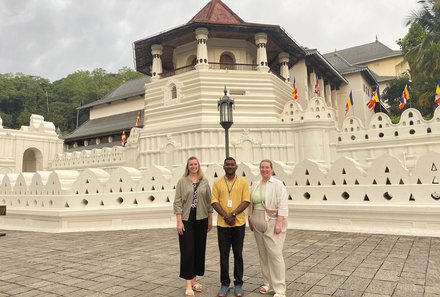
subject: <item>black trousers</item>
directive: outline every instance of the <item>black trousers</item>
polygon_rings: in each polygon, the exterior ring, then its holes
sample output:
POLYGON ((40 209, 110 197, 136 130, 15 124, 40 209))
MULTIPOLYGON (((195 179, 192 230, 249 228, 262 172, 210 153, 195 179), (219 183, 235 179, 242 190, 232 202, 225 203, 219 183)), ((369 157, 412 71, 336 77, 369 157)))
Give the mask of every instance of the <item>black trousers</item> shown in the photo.
POLYGON ((218 239, 218 243, 220 255, 220 260, 221 274, 220 276, 221 284, 225 286, 230 286, 229 267, 229 256, 231 247, 232 247, 234 258, 234 286, 242 286, 243 284, 244 265, 242 253, 245 234, 245 225, 241 226, 235 227, 217 227, 218 239))
POLYGON ((195 220, 195 211, 192 211, 189 220, 183 222, 185 229, 182 235, 179 235, 180 256, 180 277, 187 280, 193 279, 195 277, 204 275, 205 269, 205 258, 207 234, 208 222, 208 218, 201 220, 195 220))

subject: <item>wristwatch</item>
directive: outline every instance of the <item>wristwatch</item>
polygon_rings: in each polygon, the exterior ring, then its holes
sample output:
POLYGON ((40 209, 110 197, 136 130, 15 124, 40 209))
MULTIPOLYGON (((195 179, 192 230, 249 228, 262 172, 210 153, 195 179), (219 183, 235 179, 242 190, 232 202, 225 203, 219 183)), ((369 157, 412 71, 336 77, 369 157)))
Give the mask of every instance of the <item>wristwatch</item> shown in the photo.
POLYGON ((236 213, 234 211, 232 214, 233 217, 236 217, 236 213))

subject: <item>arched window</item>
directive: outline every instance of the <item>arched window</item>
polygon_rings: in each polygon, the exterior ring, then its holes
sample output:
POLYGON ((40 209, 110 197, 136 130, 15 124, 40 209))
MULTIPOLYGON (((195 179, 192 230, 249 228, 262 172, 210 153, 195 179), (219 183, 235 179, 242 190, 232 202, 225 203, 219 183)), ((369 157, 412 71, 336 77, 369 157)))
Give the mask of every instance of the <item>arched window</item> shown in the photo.
POLYGON ((232 54, 227 53, 223 53, 220 57, 220 68, 223 69, 234 69, 234 58, 230 55, 232 54))

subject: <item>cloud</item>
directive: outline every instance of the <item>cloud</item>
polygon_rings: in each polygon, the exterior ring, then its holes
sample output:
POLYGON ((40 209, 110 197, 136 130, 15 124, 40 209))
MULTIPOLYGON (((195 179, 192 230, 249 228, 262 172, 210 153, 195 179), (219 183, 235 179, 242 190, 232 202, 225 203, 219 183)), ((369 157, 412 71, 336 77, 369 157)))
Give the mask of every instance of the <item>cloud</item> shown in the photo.
MULTIPOLYGON (((0 50, 0 73, 10 72, 14 73, 18 72, 45 77, 53 81, 79 70, 90 70, 101 68, 114 72, 125 66, 134 68, 132 46, 133 42, 186 23, 206 4, 209 0, 123 0, 1 0, 0 5, 0 35, 2 39, 0 50)), ((302 1, 280 0, 273 1, 261 0, 222 1, 244 20, 249 22, 281 25, 300 45, 318 49, 321 53, 372 42, 377 35, 380 41, 393 49, 397 49, 395 41, 405 35, 407 31, 404 25, 405 19, 417 6, 417 0, 360 1, 344 0, 314 0, 302 1)))

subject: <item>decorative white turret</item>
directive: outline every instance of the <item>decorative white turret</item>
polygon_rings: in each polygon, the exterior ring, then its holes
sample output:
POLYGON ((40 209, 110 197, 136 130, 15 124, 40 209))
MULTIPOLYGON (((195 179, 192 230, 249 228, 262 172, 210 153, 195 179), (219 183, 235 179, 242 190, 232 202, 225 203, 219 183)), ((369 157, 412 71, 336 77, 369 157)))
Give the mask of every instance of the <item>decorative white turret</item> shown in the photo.
POLYGON ((257 62, 258 64, 257 69, 260 71, 267 71, 269 70, 267 58, 266 43, 267 45, 267 34, 265 33, 258 33, 256 34, 255 35, 255 42, 257 46, 257 62))
POLYGON ((280 65, 280 74, 286 81, 290 81, 290 75, 288 66, 289 60, 289 54, 285 52, 283 52, 278 55, 278 57, 280 65))
POLYGON ((195 30, 196 36, 196 38, 198 42, 197 47, 197 60, 196 69, 207 69, 209 68, 208 61, 208 52, 207 45, 208 33, 209 33, 208 29, 204 28, 198 28, 195 30))
POLYGON ((160 78, 160 74, 161 74, 163 70, 162 67, 162 63, 161 56, 163 52, 163 46, 159 44, 155 44, 151 46, 151 51, 153 58, 151 75, 152 80, 156 80, 160 78))

